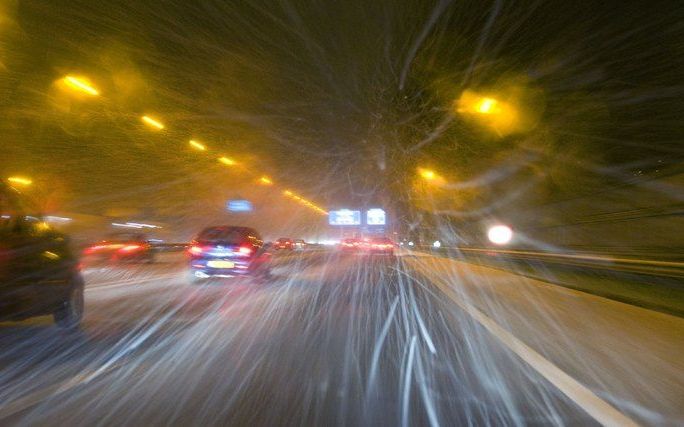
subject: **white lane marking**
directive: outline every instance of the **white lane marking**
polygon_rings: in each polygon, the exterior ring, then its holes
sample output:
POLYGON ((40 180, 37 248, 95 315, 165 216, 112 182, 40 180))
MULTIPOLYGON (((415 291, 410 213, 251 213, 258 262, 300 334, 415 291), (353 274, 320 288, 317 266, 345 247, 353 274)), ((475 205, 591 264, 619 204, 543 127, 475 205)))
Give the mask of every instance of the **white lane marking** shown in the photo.
POLYGON ((540 374, 597 421, 605 426, 615 427, 638 426, 636 422, 599 397, 590 390, 513 335, 475 307, 459 299, 449 286, 439 286, 448 297, 479 323, 508 348, 540 374))

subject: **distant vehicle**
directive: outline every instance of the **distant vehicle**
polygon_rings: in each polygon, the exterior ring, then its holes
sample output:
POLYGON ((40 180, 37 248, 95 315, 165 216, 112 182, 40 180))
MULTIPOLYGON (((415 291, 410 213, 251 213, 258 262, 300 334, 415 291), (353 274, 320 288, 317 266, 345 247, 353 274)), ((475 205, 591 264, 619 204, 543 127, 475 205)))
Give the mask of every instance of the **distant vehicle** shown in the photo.
POLYGON ((277 250, 293 250, 295 245, 293 240, 290 238, 280 237, 282 238, 277 239, 275 243, 274 244, 274 248, 277 250))
POLYGON ((370 239, 364 244, 365 248, 369 253, 374 254, 382 254, 393 255, 394 253, 395 244, 389 238, 383 237, 375 237, 370 239))
POLYGON ((39 215, 31 215, 35 210, 29 208, 18 192, 0 183, 0 320, 21 320, 31 317, 51 314, 58 327, 74 329, 79 326, 84 310, 84 282, 78 267, 79 263, 77 258, 69 248, 67 236, 54 230, 45 223, 39 215))
POLYGON ((154 262, 155 258, 155 249, 146 235, 142 233, 128 232, 121 232, 119 233, 111 233, 103 240, 86 248, 84 252, 85 258, 91 260, 108 261, 143 262, 154 262))
POLYGON ((250 227, 226 226, 216 226, 204 229, 193 241, 188 249, 191 281, 195 283, 213 277, 232 277, 249 275, 261 278, 270 278, 271 255, 258 232, 250 227))
POLYGON ((294 239, 293 241, 293 245, 296 250, 303 250, 306 246, 306 242, 302 239, 294 239))
POLYGON ((344 238, 340 243, 340 248, 342 251, 349 252, 357 251, 361 249, 361 243, 362 243, 360 239, 352 238, 344 238))

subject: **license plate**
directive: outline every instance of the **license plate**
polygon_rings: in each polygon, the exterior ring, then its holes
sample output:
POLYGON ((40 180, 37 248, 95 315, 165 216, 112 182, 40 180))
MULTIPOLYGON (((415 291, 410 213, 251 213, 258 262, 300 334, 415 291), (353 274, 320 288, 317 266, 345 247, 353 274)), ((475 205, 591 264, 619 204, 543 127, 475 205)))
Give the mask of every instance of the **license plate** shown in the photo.
POLYGON ((234 267, 234 263, 229 261, 208 261, 207 266, 213 268, 229 269, 234 267))

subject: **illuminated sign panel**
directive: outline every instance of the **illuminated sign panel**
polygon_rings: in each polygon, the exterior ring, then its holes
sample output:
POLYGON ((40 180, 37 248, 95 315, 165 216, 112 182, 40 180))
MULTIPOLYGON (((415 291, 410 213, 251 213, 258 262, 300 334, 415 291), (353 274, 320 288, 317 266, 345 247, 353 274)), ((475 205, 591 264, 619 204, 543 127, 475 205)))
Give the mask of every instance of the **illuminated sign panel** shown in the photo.
POLYGON ((347 209, 343 209, 339 210, 329 211, 329 225, 361 225, 361 211, 354 211, 347 209))
POLYGON ((376 208, 374 209, 369 209, 366 213, 366 225, 386 225, 386 214, 384 210, 376 208))
POLYGON ((251 212, 253 209, 252 203, 247 200, 229 200, 227 204, 227 210, 231 212, 251 212))

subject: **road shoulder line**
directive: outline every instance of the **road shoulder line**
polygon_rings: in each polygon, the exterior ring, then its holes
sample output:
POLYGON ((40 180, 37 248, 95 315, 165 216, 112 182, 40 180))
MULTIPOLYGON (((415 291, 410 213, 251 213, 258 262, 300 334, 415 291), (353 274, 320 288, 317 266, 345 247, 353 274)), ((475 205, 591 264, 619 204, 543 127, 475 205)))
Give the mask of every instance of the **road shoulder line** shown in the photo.
POLYGON ((433 281, 436 286, 450 299, 487 330, 509 349, 552 384, 593 418, 603 425, 612 427, 639 426, 636 422, 594 393, 505 329, 478 309, 458 298, 450 287, 445 284, 433 281))

